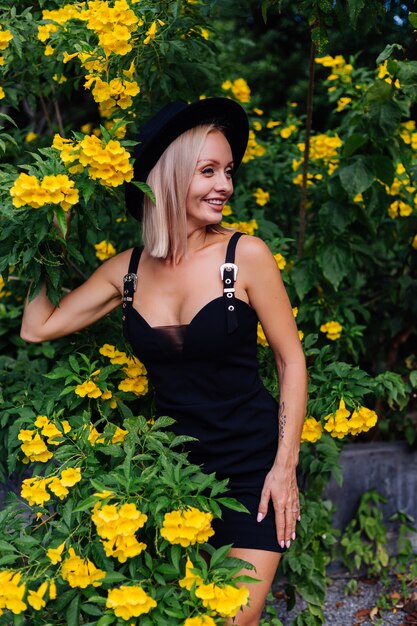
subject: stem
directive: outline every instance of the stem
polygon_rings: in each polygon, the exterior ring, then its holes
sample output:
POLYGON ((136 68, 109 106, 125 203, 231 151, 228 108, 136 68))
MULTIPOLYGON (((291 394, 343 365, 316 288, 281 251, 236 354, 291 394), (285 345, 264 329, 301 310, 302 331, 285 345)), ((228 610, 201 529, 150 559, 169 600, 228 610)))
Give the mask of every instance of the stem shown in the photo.
POLYGON ((58 102, 55 98, 54 100, 53 100, 55 113, 57 122, 61 137, 65 137, 65 133, 61 114, 58 102))
POLYGON ((54 131, 51 119, 48 112, 44 99, 42 94, 40 92, 39 96, 43 111, 46 120, 50 131, 53 136, 54 132, 54 131))
POLYGON ((314 78, 316 46, 312 41, 310 50, 309 67, 309 76, 307 98, 307 112, 305 134, 305 145, 303 158, 302 179, 300 202, 299 219, 298 258, 302 258, 304 246, 306 225, 306 218, 307 198, 308 166, 310 147, 310 139, 312 122, 313 106, 314 78))

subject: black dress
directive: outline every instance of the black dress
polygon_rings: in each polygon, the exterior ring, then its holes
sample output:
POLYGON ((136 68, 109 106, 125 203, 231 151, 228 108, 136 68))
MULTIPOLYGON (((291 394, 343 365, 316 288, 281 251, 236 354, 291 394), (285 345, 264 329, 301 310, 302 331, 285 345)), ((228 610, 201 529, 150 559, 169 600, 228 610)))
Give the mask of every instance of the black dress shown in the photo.
MULTIPOLYGON (((257 315, 252 306, 234 296, 235 269, 234 262, 235 248, 241 233, 235 233, 229 241, 223 273, 223 294, 207 303, 194 317, 188 325, 161 327, 151 327, 132 305, 141 249, 136 247, 133 251, 128 272, 124 279, 123 323, 125 337, 131 343, 134 354, 144 363, 155 391, 156 415, 168 415, 177 421, 171 428, 178 434, 187 434, 199 439, 189 445, 189 461, 203 466, 205 472, 215 472, 219 479, 228 478, 230 491, 227 495, 233 496, 246 506, 250 514, 224 509, 222 520, 213 520, 215 533, 210 542, 217 547, 231 543, 236 547, 261 549, 279 552, 284 551, 277 542, 274 513, 271 501, 266 518, 259 524, 256 520, 260 496, 265 476, 272 466, 278 446, 278 415, 277 403, 265 388, 259 376, 257 357, 257 315)), ((213 267, 213 273, 220 270, 213 267)))

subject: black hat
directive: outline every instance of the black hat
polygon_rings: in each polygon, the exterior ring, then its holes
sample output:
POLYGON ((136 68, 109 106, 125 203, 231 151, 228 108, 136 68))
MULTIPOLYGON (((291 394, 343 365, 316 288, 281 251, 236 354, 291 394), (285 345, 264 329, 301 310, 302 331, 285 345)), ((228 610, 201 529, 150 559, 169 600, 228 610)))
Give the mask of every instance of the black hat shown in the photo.
POLYGON ((132 182, 126 184, 125 189, 126 206, 130 213, 139 221, 142 217, 143 192, 135 186, 133 181, 145 182, 150 172, 168 146, 185 131, 201 124, 215 122, 222 126, 232 151, 235 170, 241 162, 247 146, 249 127, 247 116, 243 108, 236 102, 228 98, 217 97, 215 98, 206 98, 190 104, 178 101, 170 103, 164 107, 142 127, 138 139, 138 144, 134 150, 134 176, 132 182))

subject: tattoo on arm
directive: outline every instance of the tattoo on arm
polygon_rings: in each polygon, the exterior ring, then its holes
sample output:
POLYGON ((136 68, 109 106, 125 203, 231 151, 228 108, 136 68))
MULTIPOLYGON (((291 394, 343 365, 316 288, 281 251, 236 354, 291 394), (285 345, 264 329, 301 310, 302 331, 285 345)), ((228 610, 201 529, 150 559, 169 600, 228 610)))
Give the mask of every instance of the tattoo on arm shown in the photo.
POLYGON ((279 405, 278 415, 279 429, 279 437, 280 441, 283 438, 284 434, 284 430, 286 422, 286 415, 284 414, 285 406, 283 401, 279 405))

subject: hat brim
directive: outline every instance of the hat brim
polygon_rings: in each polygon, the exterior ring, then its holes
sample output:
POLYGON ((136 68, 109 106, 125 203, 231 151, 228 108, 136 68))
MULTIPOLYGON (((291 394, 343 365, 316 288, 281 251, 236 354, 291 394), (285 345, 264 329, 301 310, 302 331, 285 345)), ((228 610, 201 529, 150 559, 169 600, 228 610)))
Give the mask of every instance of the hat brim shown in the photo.
POLYGON ((231 147, 235 171, 240 164, 247 146, 249 131, 248 119, 245 111, 238 103, 228 98, 205 98, 188 105, 181 103, 172 103, 175 112, 170 111, 164 120, 163 114, 158 121, 157 127, 148 136, 144 135, 144 140, 139 142, 134 152, 135 161, 133 181, 125 185, 125 194, 126 208, 136 220, 141 220, 144 194, 133 182, 145 182, 150 172, 169 145, 184 132, 201 124, 214 122, 222 126, 226 137, 231 147))

